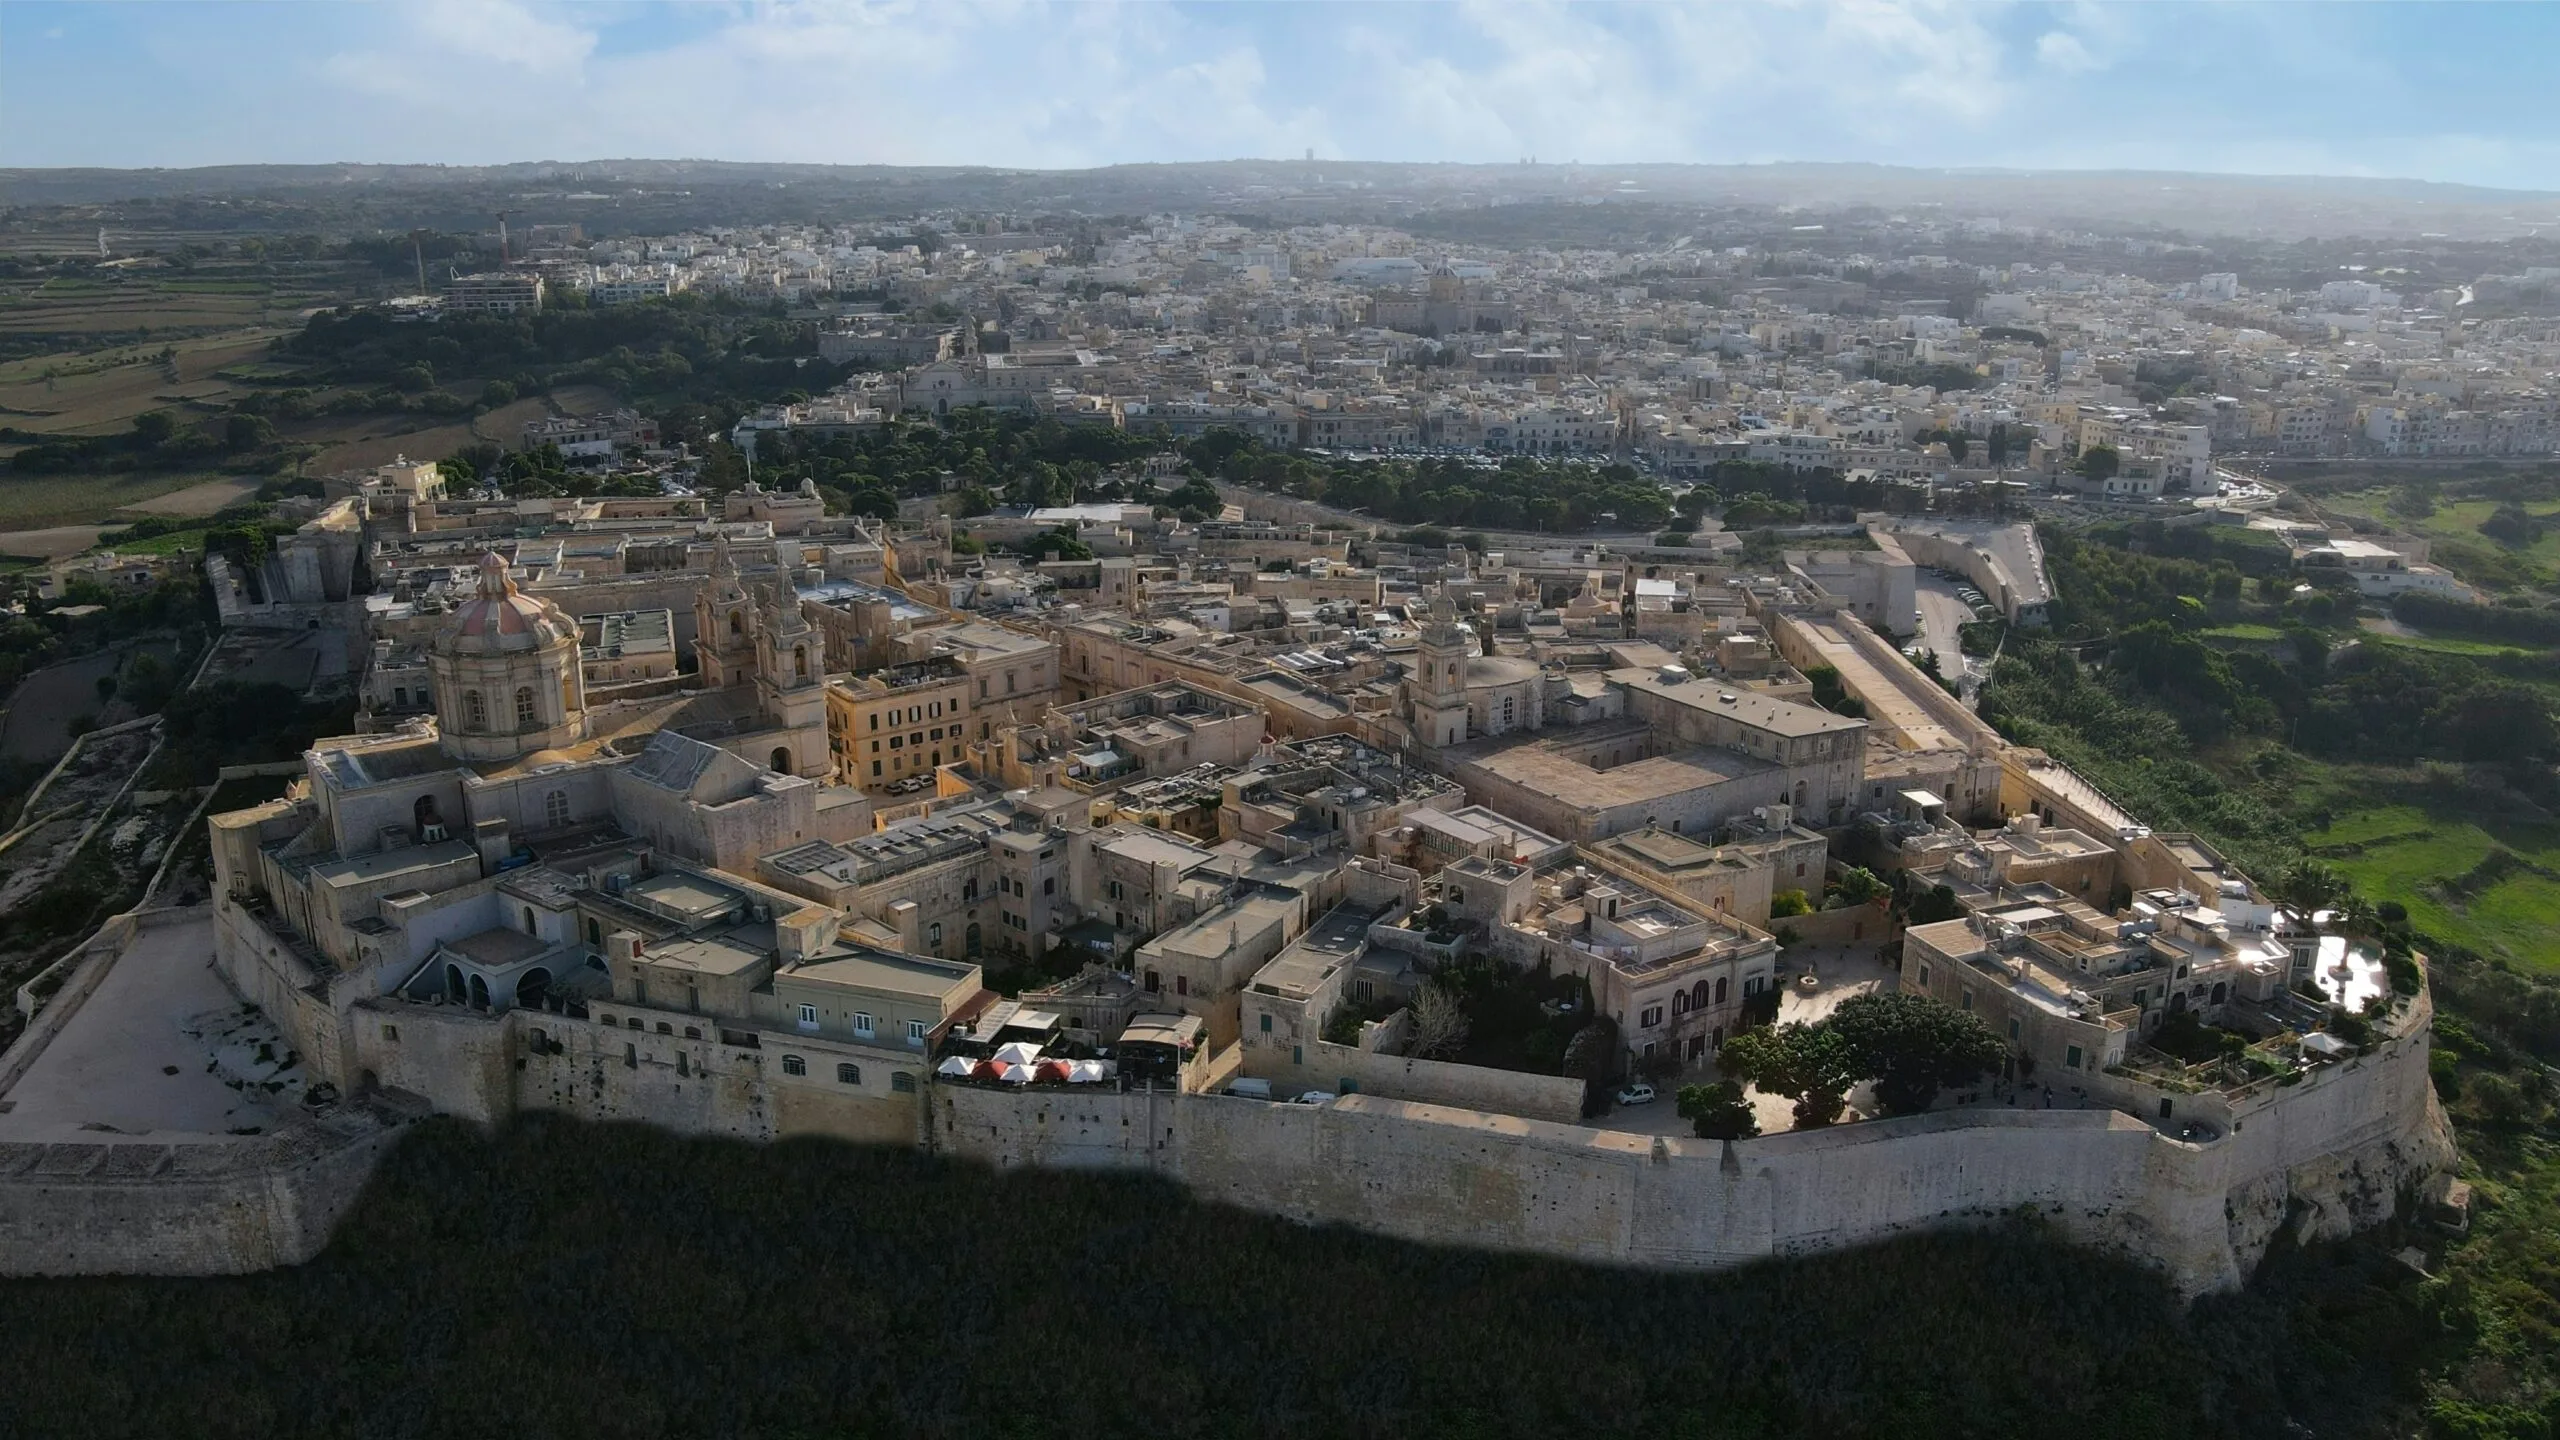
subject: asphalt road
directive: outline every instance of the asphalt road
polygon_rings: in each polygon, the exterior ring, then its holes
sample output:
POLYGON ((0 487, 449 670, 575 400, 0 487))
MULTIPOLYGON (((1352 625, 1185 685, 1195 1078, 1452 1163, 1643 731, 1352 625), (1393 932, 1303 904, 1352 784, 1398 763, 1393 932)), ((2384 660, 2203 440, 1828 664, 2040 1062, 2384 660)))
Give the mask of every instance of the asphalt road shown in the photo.
POLYGON ((1960 626, 1973 620, 1973 611, 1956 595, 1956 582, 1948 581, 1922 568, 1915 576, 1915 603, 1922 616, 1920 639, 1937 652, 1941 673, 1951 678, 1962 676, 1965 670, 1965 660, 1960 647, 1960 626))

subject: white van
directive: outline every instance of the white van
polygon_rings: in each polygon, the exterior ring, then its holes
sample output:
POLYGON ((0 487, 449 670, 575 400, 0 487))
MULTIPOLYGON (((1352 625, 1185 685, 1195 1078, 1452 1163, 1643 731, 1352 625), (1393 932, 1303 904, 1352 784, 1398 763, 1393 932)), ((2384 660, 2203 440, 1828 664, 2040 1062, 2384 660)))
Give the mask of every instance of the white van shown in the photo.
POLYGON ((1226 1093, 1232 1096, 1268 1101, 1273 1100, 1273 1090, 1269 1080, 1257 1078, 1239 1078, 1231 1082, 1226 1093))

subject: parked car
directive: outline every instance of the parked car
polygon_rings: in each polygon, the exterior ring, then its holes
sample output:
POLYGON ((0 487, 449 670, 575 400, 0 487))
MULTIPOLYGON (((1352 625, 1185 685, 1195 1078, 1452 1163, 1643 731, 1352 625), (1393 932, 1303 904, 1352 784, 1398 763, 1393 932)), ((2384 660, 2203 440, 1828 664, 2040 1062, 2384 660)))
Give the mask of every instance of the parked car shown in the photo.
POLYGON ((1616 1104, 1622 1107, 1638 1106, 1654 1102, 1658 1098, 1655 1089, 1648 1083, 1638 1082, 1622 1087, 1616 1094, 1616 1104))
POLYGON ((1327 1103, 1335 1097, 1332 1093, 1319 1090, 1313 1090, 1301 1094, 1295 1097, 1292 1103, 1303 1105, 1319 1106, 1327 1103))

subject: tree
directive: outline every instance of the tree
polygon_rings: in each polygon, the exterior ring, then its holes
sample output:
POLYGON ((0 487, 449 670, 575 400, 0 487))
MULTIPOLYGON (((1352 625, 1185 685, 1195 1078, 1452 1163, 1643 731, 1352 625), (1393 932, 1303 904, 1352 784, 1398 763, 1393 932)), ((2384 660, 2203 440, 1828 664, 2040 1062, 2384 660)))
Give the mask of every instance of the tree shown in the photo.
POLYGON ((1719 1066, 1728 1076, 1766 1092, 1793 1100, 1798 1128, 1813 1128, 1835 1122, 1845 1105, 1845 1093, 1858 1079, 1844 1045, 1829 1027, 1792 1024, 1742 1032, 1727 1041, 1719 1057, 1719 1066))
POLYGON ((2121 457, 2118 451, 2112 447, 2101 445, 2092 447, 2082 453, 2075 465, 2076 472, 2093 483, 2102 484, 2120 471, 2121 457))
POLYGON ((1914 926, 1939 922, 1958 918, 1963 911, 1951 886, 1938 884, 1913 900, 1906 915, 1906 925, 1914 926))
POLYGON ((1926 1110, 1942 1088, 1964 1084, 1998 1067, 2006 1051, 2001 1041, 1978 1017, 1923 995, 1899 992, 1862 994, 1843 1001, 1821 1025, 1842 1043, 1849 1068, 1862 1077, 1872 1079, 1877 1100, 1889 1114, 1911 1114, 1926 1110))
POLYGON ((234 451, 255 449, 274 440, 274 428, 269 421, 259 416, 235 412, 226 417, 224 423, 224 444, 226 449, 234 451))
POLYGON ((112 700, 119 686, 116 677, 110 674, 98 676, 93 685, 102 704, 112 700))
POLYGON ((145 446, 159 446, 172 438, 177 431, 177 421, 168 411, 154 409, 135 416, 132 422, 132 432, 138 441, 145 446))
POLYGON ((1469 1020, 1452 993, 1435 983, 1426 983, 1418 990, 1411 1008, 1414 1017, 1408 1053, 1421 1058, 1447 1058, 1461 1051, 1469 1032, 1469 1020))
POLYGON ((1777 890, 1771 897, 1770 914, 1772 918, 1784 918, 1809 914, 1812 908, 1804 891, 1796 889, 1777 890))
POLYGON ((1843 872, 1839 884, 1839 893, 1844 903, 1852 906, 1868 904, 1886 892, 1887 887, 1873 872, 1863 867, 1851 867, 1843 872))
POLYGON ((1692 1121, 1698 1138, 1730 1141, 1757 1136, 1760 1132, 1756 1115, 1740 1084, 1730 1081, 1685 1086, 1677 1092, 1678 1115, 1692 1121))

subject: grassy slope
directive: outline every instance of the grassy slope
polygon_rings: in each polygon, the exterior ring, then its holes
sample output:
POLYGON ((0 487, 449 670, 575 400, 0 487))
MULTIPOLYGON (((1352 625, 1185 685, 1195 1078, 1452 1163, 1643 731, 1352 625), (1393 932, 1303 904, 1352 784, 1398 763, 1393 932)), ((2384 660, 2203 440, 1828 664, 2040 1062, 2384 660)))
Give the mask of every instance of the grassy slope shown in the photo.
POLYGON ((2379 804, 2344 814, 2329 826, 2305 835, 2306 846, 2351 876, 2361 894, 2405 903, 2418 929, 2531 969, 2560 972, 2560 829, 2548 826, 2478 822, 2477 817, 2455 808, 2428 809, 2408 804, 2379 804), (2441 884, 2468 875, 2502 850, 2521 863, 2501 862, 2507 873, 2466 896, 2441 884))
MULTIPOLYGON (((1452 1434, 2253 1436, 2280 1433, 2288 1410, 2330 1435, 2366 1434, 2406 1385, 2368 1325, 2338 1323, 2292 1298, 2243 1297, 2183 1315, 2146 1272, 2022 1234, 1933 1237, 1708 1277, 1601 1270, 1312 1230, 1193 1203, 1158 1182, 1084 1175, 985 1172, 904 1153, 802 1141, 764 1148, 554 1122, 524 1122, 493 1137, 441 1121, 409 1137, 325 1256, 301 1270, 234 1279, 0 1282, 0 1366, 47 1382, 0 1387, 0 1429, 14 1435, 599 1434, 1452 1434), (2265 1353, 2309 1325, 2347 1368, 2332 1380, 2265 1353)), ((2288 1288, 2354 1317, 2392 1306, 2411 1281, 2344 1252, 2309 1261, 2288 1288)))

